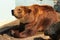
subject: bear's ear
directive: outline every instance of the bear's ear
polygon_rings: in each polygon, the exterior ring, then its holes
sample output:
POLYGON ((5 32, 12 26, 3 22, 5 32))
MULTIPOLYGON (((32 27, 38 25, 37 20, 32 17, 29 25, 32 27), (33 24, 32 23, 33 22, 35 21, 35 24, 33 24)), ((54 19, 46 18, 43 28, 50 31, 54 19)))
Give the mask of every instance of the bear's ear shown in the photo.
POLYGON ((27 11, 28 13, 32 13, 30 12, 33 10, 29 9, 27 11))

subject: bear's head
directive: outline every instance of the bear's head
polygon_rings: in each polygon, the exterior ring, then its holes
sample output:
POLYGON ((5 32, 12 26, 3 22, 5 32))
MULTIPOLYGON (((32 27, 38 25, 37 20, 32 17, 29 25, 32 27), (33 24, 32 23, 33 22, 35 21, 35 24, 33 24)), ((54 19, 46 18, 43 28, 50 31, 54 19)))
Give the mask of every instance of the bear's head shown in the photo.
POLYGON ((16 7, 13 11, 12 9, 12 15, 15 16, 18 20, 19 18, 21 22, 32 22, 34 19, 34 12, 33 14, 34 10, 35 9, 31 9, 26 6, 20 6, 16 7))

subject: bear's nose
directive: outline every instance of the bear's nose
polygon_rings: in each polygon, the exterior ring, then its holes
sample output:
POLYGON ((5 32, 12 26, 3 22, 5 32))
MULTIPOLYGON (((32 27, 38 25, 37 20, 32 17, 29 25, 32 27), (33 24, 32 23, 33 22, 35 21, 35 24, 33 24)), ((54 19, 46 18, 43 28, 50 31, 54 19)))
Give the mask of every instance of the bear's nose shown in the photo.
POLYGON ((11 10, 12 14, 13 16, 14 14, 14 10, 11 10))

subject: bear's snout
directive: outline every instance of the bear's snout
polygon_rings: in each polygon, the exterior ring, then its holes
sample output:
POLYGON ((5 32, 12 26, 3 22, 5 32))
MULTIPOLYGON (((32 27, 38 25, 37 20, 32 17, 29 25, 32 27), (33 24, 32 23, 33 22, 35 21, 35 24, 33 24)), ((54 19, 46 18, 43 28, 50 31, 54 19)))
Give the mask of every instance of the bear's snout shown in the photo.
POLYGON ((14 10, 11 10, 12 14, 13 16, 14 14, 14 10))

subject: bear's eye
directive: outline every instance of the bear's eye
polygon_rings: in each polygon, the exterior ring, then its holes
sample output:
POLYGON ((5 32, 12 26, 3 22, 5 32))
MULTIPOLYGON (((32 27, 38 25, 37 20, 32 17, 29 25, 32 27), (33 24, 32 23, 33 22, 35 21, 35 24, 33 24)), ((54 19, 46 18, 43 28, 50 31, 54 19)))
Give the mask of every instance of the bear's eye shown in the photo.
POLYGON ((18 9, 18 13, 21 13, 22 12, 21 9, 18 9))
POLYGON ((21 9, 18 9, 18 11, 21 11, 21 9))
POLYGON ((31 13, 32 10, 30 9, 28 9, 28 13, 31 13))

